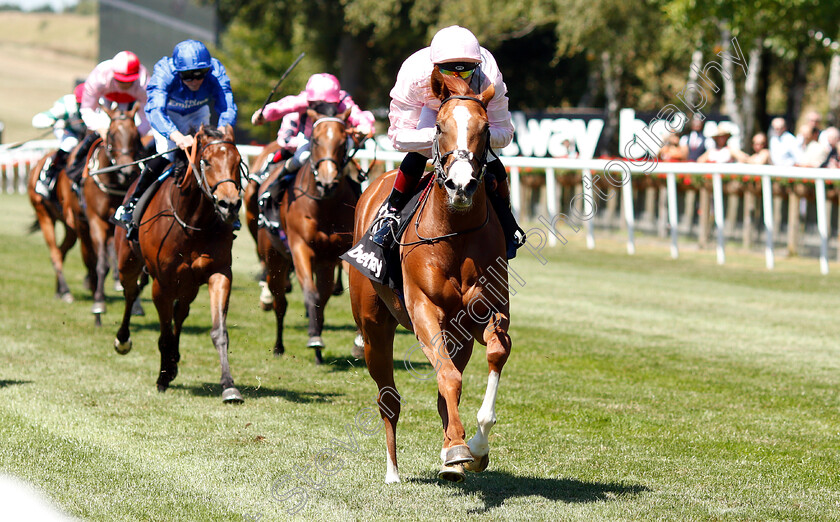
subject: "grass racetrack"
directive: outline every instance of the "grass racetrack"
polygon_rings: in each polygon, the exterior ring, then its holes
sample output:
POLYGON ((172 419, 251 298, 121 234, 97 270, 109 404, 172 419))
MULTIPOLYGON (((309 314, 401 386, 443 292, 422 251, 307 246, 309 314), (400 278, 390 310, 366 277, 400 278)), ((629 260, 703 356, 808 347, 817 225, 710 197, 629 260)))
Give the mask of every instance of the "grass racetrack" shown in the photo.
MULTIPOLYGON (((840 269, 821 277, 815 260, 782 260, 773 273, 763 269, 763 256, 730 252, 725 266, 716 266, 713 252, 684 252, 678 261, 669 260, 667 247, 641 245, 633 258, 623 253, 623 243, 601 239, 595 251, 587 251, 580 236, 548 253, 545 267, 523 250, 512 265, 527 283, 512 300, 512 355, 502 375, 488 471, 455 485, 437 480, 441 434, 434 380, 416 380, 402 365, 402 355, 415 341, 404 331, 397 335, 397 384, 404 401, 397 437, 402 484, 384 485, 384 435, 365 435, 353 425, 357 415, 372 405, 376 390, 362 363, 349 356, 354 330, 347 294, 331 300, 327 310, 325 365, 317 368, 306 345, 306 322, 298 286, 290 296, 285 357, 273 358, 274 316, 258 310, 254 244, 244 229, 235 243, 234 283, 229 316, 231 369, 246 402, 236 407, 220 401, 218 357, 211 343, 207 292, 203 288, 185 325, 178 378, 164 395, 154 389, 159 364, 156 315, 147 290, 142 297, 148 315, 133 320, 134 350, 122 357, 112 347, 122 304, 109 284, 109 308, 100 331, 94 328, 77 246, 70 252, 66 272, 77 303, 67 305, 54 299, 54 277, 41 234, 26 234, 34 215, 25 196, 1 194, 0 207, 0 469, 35 484, 68 513, 89 520, 283 520, 291 517, 322 520, 831 520, 840 519, 840 422, 838 418, 840 269)), ((469 437, 485 390, 487 366, 480 346, 465 374, 461 412, 469 437)))

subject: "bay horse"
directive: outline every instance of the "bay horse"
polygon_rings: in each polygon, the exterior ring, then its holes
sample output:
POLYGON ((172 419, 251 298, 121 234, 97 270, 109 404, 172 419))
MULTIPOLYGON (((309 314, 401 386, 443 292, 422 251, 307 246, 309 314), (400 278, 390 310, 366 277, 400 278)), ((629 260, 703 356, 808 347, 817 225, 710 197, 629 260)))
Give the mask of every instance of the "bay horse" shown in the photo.
POLYGON ((102 107, 110 118, 108 131, 102 142, 96 146, 82 180, 82 191, 86 205, 85 212, 89 226, 90 240, 95 254, 96 262, 95 278, 92 282, 93 302, 91 311, 95 316, 95 326, 101 326, 101 314, 106 311, 104 286, 109 269, 109 242, 113 239, 115 227, 110 220, 123 199, 131 182, 139 176, 140 168, 134 161, 139 159, 143 149, 140 135, 135 123, 134 117, 140 105, 135 103, 133 108, 127 111, 102 107), (121 168, 110 172, 95 173, 99 169, 117 165, 125 165, 121 168))
POLYGON ((336 271, 340 264, 339 255, 352 246, 354 210, 358 196, 347 178, 347 122, 350 112, 350 108, 335 117, 327 116, 310 109, 306 115, 314 122, 310 142, 310 158, 300 168, 292 185, 287 189, 278 205, 281 225, 287 236, 288 250, 279 237, 262 228, 258 231, 258 251, 266 263, 268 287, 274 297, 274 307, 277 331, 274 354, 279 355, 285 351, 282 338, 283 322, 286 311, 285 285, 292 263, 303 294, 309 321, 307 346, 315 350, 316 361, 320 364, 323 360, 321 351, 325 346, 321 337, 324 321, 324 309, 335 289, 336 271))
POLYGON ((201 285, 208 284, 212 324, 210 336, 220 358, 222 398, 226 402, 242 402, 242 396, 234 386, 228 362, 229 339, 226 324, 232 278, 232 244, 234 237, 233 224, 241 207, 242 179, 242 162, 234 140, 233 130, 229 125, 222 130, 202 126, 195 135, 195 142, 185 172, 175 172, 164 180, 144 210, 140 221, 138 242, 128 242, 124 228, 118 228, 115 236, 120 280, 124 288, 125 312, 113 346, 119 354, 127 354, 132 346, 129 328, 132 304, 141 291, 137 281, 145 267, 153 279, 152 297, 159 316, 160 334, 158 344, 162 360, 156 389, 163 393, 177 374, 177 365, 180 359, 179 342, 183 324, 201 285))
MULTIPOLYGON (((92 284, 95 276, 92 247, 87 230, 88 223, 82 218, 83 214, 79 200, 72 187, 72 183, 62 168, 56 178, 56 202, 42 196, 35 191, 36 184, 42 170, 49 168, 55 151, 49 151, 39 160, 30 172, 26 191, 36 215, 37 222, 49 250, 52 267, 56 275, 56 290, 55 297, 67 303, 75 301, 64 274, 64 262, 67 253, 79 239, 83 263, 86 268, 86 284, 92 284), (56 235, 56 222, 62 222, 65 234, 59 246, 56 235)), ((75 149, 69 156, 67 164, 71 164, 76 154, 75 149)))
MULTIPOLYGON (((398 324, 414 332, 424 353, 433 366, 438 386, 438 409, 443 425, 442 465, 439 474, 442 479, 459 482, 465 479, 465 471, 483 471, 489 463, 488 433, 496 421, 495 404, 500 374, 510 352, 507 264, 502 228, 486 196, 483 179, 489 142, 489 125, 485 107, 496 91, 492 85, 479 94, 474 94, 465 81, 459 78, 444 76, 435 68, 431 77, 431 90, 441 103, 437 118, 434 145, 435 177, 401 240, 399 253, 404 284, 402 300, 391 288, 370 281, 354 268, 350 270, 349 285, 353 315, 363 335, 367 367, 379 390, 378 402, 386 433, 386 483, 399 482, 396 452, 396 427, 400 411, 400 397, 395 388, 393 345, 395 330, 398 324), (474 340, 485 345, 489 371, 486 393, 478 415, 478 433, 467 442, 458 409, 462 389, 462 374, 471 355, 474 340)), ((377 178, 363 194, 357 206, 354 238, 357 243, 369 227, 390 192, 396 170, 377 178)))

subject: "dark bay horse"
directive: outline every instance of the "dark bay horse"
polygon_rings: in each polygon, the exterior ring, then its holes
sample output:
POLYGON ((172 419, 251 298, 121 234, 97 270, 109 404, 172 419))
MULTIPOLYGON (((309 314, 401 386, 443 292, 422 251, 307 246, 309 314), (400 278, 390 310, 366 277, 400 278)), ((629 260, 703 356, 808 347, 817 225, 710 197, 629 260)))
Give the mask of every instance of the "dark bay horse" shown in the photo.
POLYGON ((101 326, 101 314, 106 312, 104 287, 109 268, 108 244, 113 239, 115 227, 110 221, 116 209, 121 203, 130 184, 139 176, 140 167, 133 163, 139 159, 143 148, 134 118, 140 106, 136 103, 131 110, 125 111, 103 107, 111 120, 108 131, 102 142, 97 146, 87 167, 82 182, 82 192, 86 203, 85 212, 89 226, 90 241, 94 250, 96 261, 95 279, 92 283, 93 299, 92 312, 95 316, 95 326, 101 326), (126 165, 122 168, 111 172, 96 173, 97 169, 102 169, 117 165, 126 165))
MULTIPOLYGON (((485 107, 494 94, 493 85, 477 96, 461 78, 445 77, 435 68, 431 78, 432 93, 441 100, 434 147, 435 179, 401 241, 400 256, 404 286, 404 302, 390 288, 373 283, 353 267, 350 271, 350 295, 354 316, 364 338, 367 367, 379 390, 378 402, 386 430, 386 482, 399 482, 396 454, 396 427, 400 411, 400 398, 395 388, 393 342, 397 323, 413 331, 433 368, 438 386, 438 410, 443 423, 442 466, 438 475, 445 480, 460 481, 465 477, 464 469, 482 472, 489 463, 488 433, 496 421, 495 403, 500 374, 510 352, 507 264, 502 228, 486 197, 483 180, 489 135, 489 126, 485 107), (487 390, 478 415, 478 431, 467 443, 458 408, 461 393, 462 373, 471 355, 474 340, 485 345, 489 371, 487 390)), ((354 240, 358 241, 368 228, 390 191, 395 172, 378 177, 363 194, 357 206, 354 240)))
POLYGON ((232 260, 233 223, 241 207, 242 177, 241 158, 234 141, 233 129, 228 126, 222 131, 202 126, 195 136, 195 146, 185 172, 176 172, 164 180, 143 212, 139 230, 139 242, 133 244, 126 240, 125 230, 121 228, 116 232, 116 245, 120 277, 124 290, 126 304, 122 322, 116 336, 115 349, 123 355, 132 347, 129 329, 131 305, 139 294, 138 280, 145 265, 153 280, 152 297, 159 316, 160 328, 159 347, 162 362, 156 388, 163 393, 177 374, 177 365, 180 359, 179 342, 182 326, 201 285, 207 283, 209 290, 212 322, 211 337, 220 357, 222 398, 226 402, 242 402, 242 396, 234 386, 228 362, 228 337, 226 322, 232 278, 231 264, 232 260))
POLYGON ((308 116, 314 123, 310 143, 310 158, 299 170, 293 183, 285 192, 279 204, 281 225, 287 236, 290 252, 278 237, 261 228, 258 233, 258 249, 266 264, 268 287, 274 297, 274 307, 277 324, 277 334, 274 352, 277 356, 285 351, 282 338, 283 322, 286 310, 285 283, 293 262, 295 272, 302 291, 309 320, 309 340, 307 346, 314 349, 318 363, 322 363, 324 309, 335 288, 335 272, 340 263, 339 255, 351 247, 354 210, 358 196, 346 176, 347 140, 348 135, 347 120, 350 113, 349 109, 335 117, 328 117, 309 109, 308 116))
MULTIPOLYGON (((67 253, 79 239, 83 262, 87 270, 86 283, 92 285, 95 275, 92 246, 89 240, 88 223, 82 218, 83 214, 79 200, 74 191, 71 182, 62 168, 56 179, 56 189, 57 203, 43 197, 34 190, 41 170, 49 168, 54 151, 50 151, 42 157, 31 171, 27 187, 28 196, 35 212, 37 221, 49 250, 51 262, 56 276, 56 297, 67 303, 72 303, 74 298, 64 276, 64 261, 67 253), (56 240, 56 222, 61 222, 65 231, 60 246, 56 240)), ((76 155, 74 150, 68 159, 70 165, 76 155)))

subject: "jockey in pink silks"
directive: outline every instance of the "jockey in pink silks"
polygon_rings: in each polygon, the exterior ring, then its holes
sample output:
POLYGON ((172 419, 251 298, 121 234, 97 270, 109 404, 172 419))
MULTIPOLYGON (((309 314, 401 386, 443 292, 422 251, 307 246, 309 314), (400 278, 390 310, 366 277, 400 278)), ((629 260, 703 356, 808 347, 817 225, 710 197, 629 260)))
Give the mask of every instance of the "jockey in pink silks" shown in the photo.
MULTIPOLYGON (((149 77, 148 72, 134 53, 130 51, 121 51, 112 58, 99 63, 89 75, 85 81, 80 107, 81 116, 87 128, 90 132, 80 144, 74 162, 67 172, 71 179, 77 182, 82 172, 88 151, 96 139, 106 135, 111 120, 105 112, 100 110, 100 105, 117 103, 120 109, 127 110, 135 103, 139 103, 142 109, 147 100, 146 87, 149 77)), ((143 109, 137 111, 139 133, 144 136, 150 131, 151 127, 143 109)))
MULTIPOLYGON (((444 75, 458 76, 467 81, 474 92, 479 93, 492 84, 495 88, 495 95, 486 106, 490 129, 490 147, 501 150, 513 140, 514 130, 508 106, 507 89, 492 53, 481 46, 472 32, 460 26, 450 26, 438 31, 431 41, 431 45, 416 52, 404 61, 398 73, 396 83, 390 93, 392 99, 389 114, 390 124, 388 135, 395 149, 407 153, 401 164, 383 214, 371 226, 371 239, 387 251, 393 244, 399 223, 398 215, 413 194, 424 171, 426 163, 432 154, 436 120, 441 103, 431 92, 429 80, 435 67, 444 75)), ((498 216, 504 231, 509 259, 514 257, 517 249, 524 243, 524 233, 518 226, 510 209, 509 192, 505 168, 496 156, 493 161, 488 162, 486 171, 488 196, 498 216)))
POLYGON ((341 87, 336 77, 328 73, 313 74, 309 79, 304 90, 300 94, 287 96, 275 102, 266 105, 262 111, 258 110, 253 114, 251 120, 254 125, 261 125, 266 121, 272 121, 283 118, 277 140, 281 148, 275 156, 276 161, 284 156, 283 151, 293 152, 292 156, 285 164, 277 177, 260 197, 259 204, 262 212, 268 206, 269 200, 279 202, 286 187, 293 181, 297 171, 309 157, 309 140, 314 122, 306 116, 307 110, 311 108, 322 114, 331 115, 340 114, 349 108, 348 126, 353 128, 360 134, 370 135, 374 128, 374 117, 370 111, 363 111, 341 87))

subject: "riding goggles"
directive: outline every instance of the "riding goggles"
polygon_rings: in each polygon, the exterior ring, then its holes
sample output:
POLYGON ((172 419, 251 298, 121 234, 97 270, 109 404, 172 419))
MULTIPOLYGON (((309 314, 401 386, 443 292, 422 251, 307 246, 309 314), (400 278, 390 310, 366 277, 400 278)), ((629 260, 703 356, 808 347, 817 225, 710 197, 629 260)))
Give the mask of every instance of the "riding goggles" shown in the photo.
POLYGON ((463 79, 469 79, 479 64, 472 62, 450 62, 446 63, 437 64, 442 74, 450 76, 457 76, 463 79))
POLYGON ((204 78, 207 74, 209 72, 209 68, 202 68, 204 69, 199 69, 183 71, 179 72, 180 78, 185 81, 196 80, 200 80, 204 78))

